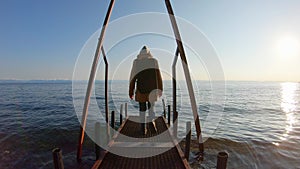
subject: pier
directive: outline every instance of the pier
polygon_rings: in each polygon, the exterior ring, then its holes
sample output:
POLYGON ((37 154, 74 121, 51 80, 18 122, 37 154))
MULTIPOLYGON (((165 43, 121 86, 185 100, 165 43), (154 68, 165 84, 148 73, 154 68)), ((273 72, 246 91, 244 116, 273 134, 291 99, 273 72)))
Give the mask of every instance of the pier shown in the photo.
POLYGON ((188 162, 185 157, 183 152, 179 146, 171 131, 168 127, 166 120, 163 116, 158 117, 155 119, 156 129, 153 126, 152 122, 147 122, 148 130, 145 136, 141 131, 141 123, 137 123, 139 116, 129 116, 122 124, 108 145, 108 151, 106 150, 102 152, 99 159, 95 163, 92 169, 120 169, 118 168, 127 169, 138 168, 149 169, 158 168, 156 169, 165 168, 181 169, 190 168, 188 162), (120 156, 113 153, 119 153, 126 152, 130 152, 130 157, 120 156), (142 157, 149 153, 157 155, 146 157, 142 157), (136 142, 134 138, 138 138, 139 142, 136 142), (159 135, 164 135, 161 137, 155 137, 159 135), (129 136, 126 138, 123 136, 129 136))
MULTIPOLYGON (((105 65, 105 114, 106 130, 100 129, 102 127, 98 121, 95 125, 95 131, 96 140, 100 140, 100 132, 106 132, 108 140, 107 146, 105 150, 96 143, 96 161, 91 169, 130 169, 134 168, 147 169, 166 169, 170 168, 175 169, 179 169, 190 168, 188 161, 190 148, 189 150, 191 131, 191 122, 187 122, 187 127, 186 140, 187 140, 185 152, 182 151, 177 140, 177 121, 178 115, 176 101, 176 65, 178 58, 180 58, 189 95, 189 99, 191 104, 191 112, 195 125, 199 153, 199 159, 203 161, 204 148, 198 110, 197 106, 191 77, 184 47, 174 13, 170 0, 164 0, 176 42, 176 50, 172 66, 173 106, 172 104, 173 125, 171 128, 171 106, 168 104, 168 117, 166 120, 166 107, 163 102, 164 112, 162 116, 154 118, 154 124, 152 119, 146 119, 147 133, 142 132, 142 127, 138 116, 127 116, 127 105, 125 102, 125 119, 123 122, 123 106, 120 107, 120 126, 117 132, 110 129, 115 127, 115 111, 112 111, 110 123, 109 121, 108 98, 108 70, 109 63, 103 46, 104 40, 105 32, 109 24, 110 17, 116 0, 110 0, 99 38, 91 69, 83 107, 80 131, 79 135, 77 151, 77 161, 81 163, 82 149, 85 135, 85 131, 87 120, 88 110, 99 59, 102 54, 105 65)), ((63 166, 61 158, 56 158, 53 163, 61 163, 54 166, 63 166)), ((227 160, 226 155, 223 155, 224 159, 219 161, 227 160)), ((54 154, 55 157, 62 154, 54 154)), ((227 164, 225 162, 221 164, 227 164)))

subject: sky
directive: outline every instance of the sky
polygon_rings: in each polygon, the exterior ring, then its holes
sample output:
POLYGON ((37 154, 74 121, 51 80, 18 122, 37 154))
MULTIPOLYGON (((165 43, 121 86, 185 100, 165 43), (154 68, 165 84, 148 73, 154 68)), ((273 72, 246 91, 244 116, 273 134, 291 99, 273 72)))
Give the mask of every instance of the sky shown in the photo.
MULTIPOLYGON (((220 64, 215 64, 222 69, 225 80, 272 81, 300 81, 300 72, 298 68, 300 60, 300 0, 256 0, 250 1, 230 0, 208 1, 171 1, 176 16, 185 20, 199 30, 215 50, 220 64)), ((98 37, 97 31, 101 28, 109 1, 99 0, 82 1, 78 0, 67 1, 51 0, 40 1, 36 0, 1 0, 0 5, 0 79, 22 79, 26 80, 35 79, 73 79, 73 72, 84 70, 90 72, 90 62, 81 68, 77 61, 86 60, 81 55, 84 47, 89 39, 92 47, 88 49, 92 59, 97 39, 90 36, 98 37)), ((174 39, 147 34, 131 37, 122 41, 107 51, 107 57, 110 64, 110 79, 128 79, 130 68, 130 64, 143 45, 147 44, 159 60, 160 66, 166 70, 163 76, 168 79, 171 62, 176 46, 174 39), (169 57, 160 57, 164 55, 169 57)), ((147 1, 135 0, 116 1, 111 18, 111 24, 129 15, 150 12, 167 13, 164 1, 156 0, 147 1)), ((208 67, 214 65, 207 65, 200 56, 193 56, 192 51, 187 49, 187 56, 193 79, 208 80, 214 72, 209 72, 208 67)), ((184 37, 195 38, 183 26, 179 24, 183 42, 190 41, 184 37)), ((123 27, 113 28, 107 27, 108 31, 120 33, 126 31, 123 27)), ((161 27, 171 28, 167 21, 162 26, 159 22, 153 25, 154 30, 161 27)), ((146 20, 133 23, 131 28, 143 26, 146 20)), ((103 62, 100 62, 97 77, 102 78, 101 72, 103 68, 103 62)), ((104 47, 112 41, 109 32, 104 42, 104 47)), ((84 79, 88 76, 75 73, 78 79, 84 79)), ((204 47, 199 44, 196 49, 201 51, 204 47)), ((178 71, 182 72, 179 64, 178 71)))

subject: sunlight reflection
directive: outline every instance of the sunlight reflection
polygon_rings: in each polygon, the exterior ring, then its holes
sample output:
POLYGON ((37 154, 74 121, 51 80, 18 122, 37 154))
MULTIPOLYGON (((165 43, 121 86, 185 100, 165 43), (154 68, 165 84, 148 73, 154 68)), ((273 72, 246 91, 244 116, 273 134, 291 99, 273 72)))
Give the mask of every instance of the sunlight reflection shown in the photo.
POLYGON ((296 124, 297 120, 296 120, 294 112, 295 112, 297 104, 296 96, 296 92, 298 87, 298 84, 296 83, 282 83, 281 86, 281 108, 286 115, 286 121, 285 134, 282 135, 284 136, 279 138, 282 140, 286 140, 289 135, 288 134, 293 130, 293 126, 296 124))

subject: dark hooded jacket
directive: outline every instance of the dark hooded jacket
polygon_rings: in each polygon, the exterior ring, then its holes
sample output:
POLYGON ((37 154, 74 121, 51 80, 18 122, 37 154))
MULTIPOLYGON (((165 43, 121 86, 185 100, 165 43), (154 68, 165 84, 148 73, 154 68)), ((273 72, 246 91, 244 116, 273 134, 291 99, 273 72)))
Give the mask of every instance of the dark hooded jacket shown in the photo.
POLYGON ((158 93, 163 91, 162 79, 157 60, 153 58, 150 52, 144 52, 144 54, 141 50, 141 53, 136 57, 138 58, 134 60, 131 72, 129 90, 129 95, 133 95, 134 93, 135 85, 136 83, 135 99, 136 101, 141 102, 152 101, 156 101, 159 95, 158 93))

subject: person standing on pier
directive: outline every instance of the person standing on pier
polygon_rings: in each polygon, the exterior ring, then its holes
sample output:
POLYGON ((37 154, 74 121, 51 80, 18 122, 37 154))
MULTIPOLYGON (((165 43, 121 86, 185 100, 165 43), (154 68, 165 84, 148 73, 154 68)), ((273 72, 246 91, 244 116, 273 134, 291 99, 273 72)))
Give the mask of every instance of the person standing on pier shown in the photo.
POLYGON ((144 45, 137 57, 133 62, 130 77, 129 92, 129 96, 132 100, 134 96, 134 90, 135 92, 135 100, 139 103, 139 107, 143 134, 147 134, 146 121, 146 117, 145 113, 148 107, 149 113, 150 119, 151 119, 155 129, 156 129, 154 121, 155 120, 154 105, 158 98, 162 96, 163 87, 161 74, 159 68, 158 61, 154 58, 150 52, 149 48, 144 45), (136 90, 134 89, 136 85, 136 90))

